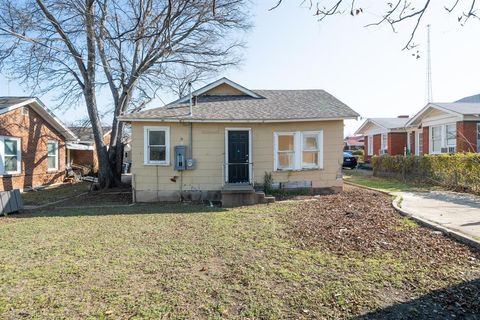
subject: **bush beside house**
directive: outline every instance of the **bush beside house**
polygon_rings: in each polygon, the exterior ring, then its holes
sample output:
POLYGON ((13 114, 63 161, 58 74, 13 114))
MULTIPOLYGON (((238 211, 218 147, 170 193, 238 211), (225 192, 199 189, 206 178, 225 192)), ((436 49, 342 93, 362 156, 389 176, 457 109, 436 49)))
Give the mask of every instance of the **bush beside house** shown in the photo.
POLYGON ((406 180, 414 180, 424 182, 432 183, 455 189, 462 189, 471 192, 480 194, 480 154, 476 153, 459 153, 457 154, 448 154, 417 156, 390 156, 388 155, 376 156, 372 158, 372 163, 375 176, 387 176, 399 178, 406 180))

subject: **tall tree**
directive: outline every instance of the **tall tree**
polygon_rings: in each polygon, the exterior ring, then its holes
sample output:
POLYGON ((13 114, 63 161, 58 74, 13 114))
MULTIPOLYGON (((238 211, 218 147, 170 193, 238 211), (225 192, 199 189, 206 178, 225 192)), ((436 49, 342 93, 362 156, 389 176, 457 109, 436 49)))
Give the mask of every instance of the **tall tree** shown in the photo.
MULTIPOLYGON (((357 16, 362 14, 367 10, 374 8, 383 7, 383 12, 380 18, 371 22, 368 26, 386 24, 390 25, 394 32, 397 25, 411 21, 413 24, 409 38, 403 49, 411 49, 415 47, 414 38, 417 30, 421 22, 428 10, 435 6, 440 6, 450 13, 456 14, 459 22, 463 25, 471 18, 479 19, 479 7, 476 0, 446 0, 442 1, 422 0, 398 0, 376 1, 374 6, 372 1, 360 0, 297 0, 300 4, 308 7, 313 13, 316 18, 321 21, 336 15, 348 14, 352 16, 357 16)), ((275 0, 270 10, 274 10, 283 4, 286 0, 275 0)))
POLYGON ((71 105, 83 97, 93 130, 99 161, 99 181, 103 188, 114 185, 119 181, 121 170, 123 125, 117 117, 127 112, 141 109, 153 98, 159 89, 171 87, 173 83, 185 83, 193 79, 200 78, 239 62, 239 49, 243 45, 238 39, 239 32, 249 29, 246 0, 87 0, 83 2, 75 0, 0 0, 0 69, 30 87, 36 93, 61 92, 59 104, 71 105), (112 104, 112 134, 109 147, 104 144, 97 97, 104 89, 110 92, 112 104))

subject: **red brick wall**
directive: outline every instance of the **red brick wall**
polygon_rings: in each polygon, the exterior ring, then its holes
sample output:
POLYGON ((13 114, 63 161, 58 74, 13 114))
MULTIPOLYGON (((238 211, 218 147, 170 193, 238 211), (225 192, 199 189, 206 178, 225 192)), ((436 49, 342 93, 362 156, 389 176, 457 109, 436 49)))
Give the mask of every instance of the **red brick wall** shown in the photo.
POLYGON ((17 174, 0 176, 0 191, 16 189, 21 189, 63 182, 65 175, 65 141, 63 137, 41 117, 29 107, 28 115, 23 115, 21 107, 1 115, 0 116, 0 135, 21 138, 21 173, 17 174), (58 141, 58 170, 53 172, 48 170, 47 153, 47 144, 48 140, 54 140, 58 141))
POLYGON ((368 155, 368 136, 364 136, 364 158, 366 162, 370 162, 370 158, 372 157, 368 155))
POLYGON ((427 126, 425 127, 423 127, 423 154, 428 154, 429 152, 429 127, 427 126))
POLYGON ((72 164, 80 165, 89 168, 94 172, 98 172, 98 162, 96 154, 97 153, 93 150, 70 150, 70 160, 72 164))
POLYGON ((477 152, 477 122, 469 121, 464 121, 462 122, 457 122, 457 152, 477 152))
POLYGON ((378 134, 373 136, 373 155, 379 155, 379 152, 381 148, 381 134, 378 134))
POLYGON ((404 153, 404 148, 406 147, 407 143, 407 134, 405 133, 388 133, 388 153, 391 155, 403 155, 404 153))

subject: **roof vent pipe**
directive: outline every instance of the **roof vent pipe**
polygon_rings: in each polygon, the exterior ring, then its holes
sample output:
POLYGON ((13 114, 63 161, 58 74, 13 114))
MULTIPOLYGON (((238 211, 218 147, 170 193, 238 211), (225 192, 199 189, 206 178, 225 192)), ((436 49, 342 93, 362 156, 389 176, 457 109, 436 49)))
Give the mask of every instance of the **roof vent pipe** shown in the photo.
POLYGON ((189 116, 192 117, 193 115, 193 107, 192 90, 192 86, 191 82, 188 83, 189 89, 189 116))

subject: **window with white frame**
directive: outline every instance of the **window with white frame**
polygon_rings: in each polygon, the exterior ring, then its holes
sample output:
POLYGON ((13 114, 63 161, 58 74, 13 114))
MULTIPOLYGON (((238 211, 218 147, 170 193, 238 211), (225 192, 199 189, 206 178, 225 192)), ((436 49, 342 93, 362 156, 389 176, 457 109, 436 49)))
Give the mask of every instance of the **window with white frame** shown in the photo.
POLYGON ((323 138, 323 131, 316 131, 312 132, 308 131, 302 132, 298 131, 296 132, 279 132, 274 134, 275 139, 274 144, 275 153, 274 158, 274 170, 296 170, 318 168, 322 168, 323 164, 322 158, 323 138))
POLYGON ((47 154, 48 170, 58 170, 58 142, 53 140, 51 140, 47 142, 47 154))
POLYGON ((441 152, 442 144, 442 126, 433 126, 431 130, 431 143, 432 153, 439 153, 441 152))
POLYGON ((0 137, 0 148, 2 164, 0 167, 0 174, 13 174, 21 172, 21 142, 20 138, 8 137, 0 137))
POLYGON ((417 136, 417 155, 423 155, 423 132, 419 132, 417 136))
POLYGON ((277 142, 277 170, 290 170, 295 168, 295 133, 278 133, 276 138, 277 142))
POLYGON ((382 133, 381 136, 381 149, 382 151, 388 149, 388 135, 386 133, 382 133))
POLYGON ((456 145, 456 124, 448 124, 450 125, 446 125, 446 143, 447 147, 455 147, 456 145))
POLYGON ((373 137, 374 136, 370 135, 368 137, 367 149, 368 148, 367 152, 369 156, 373 155, 373 137))
POLYGON ((319 132, 312 133, 304 132, 302 135, 302 168, 318 168, 319 166, 320 151, 319 140, 319 132))
POLYGON ((169 165, 170 143, 169 127, 154 127, 144 127, 144 144, 145 148, 144 153, 144 164, 163 165, 169 165))

